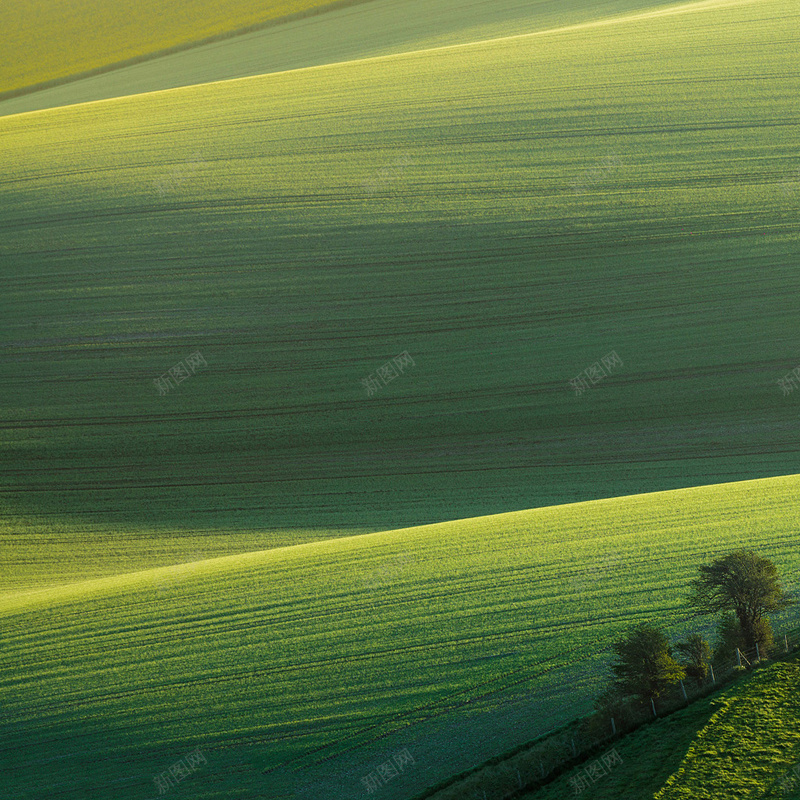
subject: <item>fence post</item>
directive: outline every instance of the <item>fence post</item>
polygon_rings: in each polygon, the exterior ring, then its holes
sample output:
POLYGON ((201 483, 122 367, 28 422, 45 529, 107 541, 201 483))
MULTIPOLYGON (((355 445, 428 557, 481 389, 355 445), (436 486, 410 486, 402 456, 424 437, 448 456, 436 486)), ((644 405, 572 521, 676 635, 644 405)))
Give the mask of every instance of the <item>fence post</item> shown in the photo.
POLYGON ((741 661, 741 653, 738 647, 737 648, 737 655, 738 667, 740 667, 742 666, 741 661))
POLYGON ((654 716, 655 717, 657 717, 656 709, 655 707, 654 700, 651 696, 651 705, 654 716))
POLYGON ((614 717, 611 717, 612 735, 616 736, 617 732, 616 728, 615 719, 614 717))
POLYGON ((680 683, 681 687, 684 698, 688 705, 688 698, 686 690, 682 679, 681 678, 680 683))
POLYGON ((716 682, 714 671, 713 664, 709 664, 712 679, 712 683, 715 684, 716 682))
POLYGON ((757 641, 755 644, 756 649, 757 659, 758 660, 760 661, 760 652, 759 647, 757 641))

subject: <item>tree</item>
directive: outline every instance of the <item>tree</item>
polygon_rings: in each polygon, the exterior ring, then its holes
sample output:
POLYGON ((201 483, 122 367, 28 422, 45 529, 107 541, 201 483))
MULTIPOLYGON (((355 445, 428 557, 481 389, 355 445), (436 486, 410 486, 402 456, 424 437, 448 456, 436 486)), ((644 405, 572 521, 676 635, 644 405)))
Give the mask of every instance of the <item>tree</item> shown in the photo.
MULTIPOLYGON (((713 660, 715 665, 723 666, 735 657, 737 648, 743 652, 748 650, 740 624, 734 612, 728 612, 721 617, 717 629, 717 641, 715 646, 713 660)), ((760 657, 765 657, 773 646, 774 642, 772 629, 768 618, 762 617, 755 623, 755 640, 758 644, 760 657)))
POLYGON ((624 699, 623 693, 615 682, 610 682, 596 697, 593 704, 596 711, 603 716, 612 715, 614 709, 621 705, 624 699))
POLYGON ((758 647, 758 655, 762 658, 766 657, 773 648, 774 642, 773 630, 769 619, 765 616, 759 618, 754 625, 754 640, 758 647))
POLYGON ((721 616, 717 628, 717 636, 714 651, 714 664, 722 666, 731 660, 735 653, 736 649, 744 650, 746 647, 741 627, 738 620, 733 612, 727 612, 721 616))
POLYGON ((713 614, 732 610, 737 617, 746 649, 753 649, 757 643, 765 655, 771 640, 771 630, 764 614, 785 608, 792 602, 781 585, 776 567, 769 559, 763 558, 751 550, 742 549, 716 559, 709 565, 700 565, 700 577, 693 580, 689 603, 700 614, 713 614))
POLYGON ((645 624, 629 630, 625 638, 612 645, 618 661, 610 666, 615 678, 615 683, 623 693, 636 695, 644 700, 657 697, 666 689, 685 676, 685 669, 676 662, 672 656, 668 638, 660 629, 645 624))
POLYGON ((676 645, 675 650, 682 658, 681 664, 685 669, 687 677, 693 678, 698 685, 707 677, 712 656, 710 644, 698 634, 692 634, 687 639, 680 642, 676 645))

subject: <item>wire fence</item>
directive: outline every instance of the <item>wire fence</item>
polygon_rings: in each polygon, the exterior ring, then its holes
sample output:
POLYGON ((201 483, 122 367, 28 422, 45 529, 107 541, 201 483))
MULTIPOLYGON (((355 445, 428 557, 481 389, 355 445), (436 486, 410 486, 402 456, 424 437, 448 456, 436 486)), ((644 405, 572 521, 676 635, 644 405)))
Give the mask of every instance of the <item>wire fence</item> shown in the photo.
POLYGON ((750 650, 735 649, 729 658, 713 660, 707 677, 701 680, 684 679, 656 699, 647 702, 629 699, 575 720, 557 730, 496 757, 469 771, 418 794, 413 800, 510 800, 547 783, 591 757, 607 750, 610 743, 656 718, 668 715, 713 692, 756 664, 800 650, 800 629, 776 633, 774 645, 768 654, 760 652, 757 647, 750 650))

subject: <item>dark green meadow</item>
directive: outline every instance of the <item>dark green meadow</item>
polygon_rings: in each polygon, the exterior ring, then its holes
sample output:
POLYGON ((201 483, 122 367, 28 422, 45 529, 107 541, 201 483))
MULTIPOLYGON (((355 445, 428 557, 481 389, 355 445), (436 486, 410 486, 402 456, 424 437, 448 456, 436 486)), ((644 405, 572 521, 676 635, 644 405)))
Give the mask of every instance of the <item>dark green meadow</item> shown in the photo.
POLYGON ((798 80, 783 31, 798 18, 785 2, 768 2, 678 15, 528 40, 524 38, 251 79, 3 118, 0 127, 5 166, 0 189, 0 256, 6 281, 2 299, 4 503, 9 511, 83 525, 98 517, 119 525, 266 530, 376 530, 593 498, 796 472, 800 467, 794 434, 800 393, 784 396, 776 381, 800 363, 798 344, 798 199, 784 184, 796 157, 798 80), (613 351, 623 364, 578 398, 568 381, 613 351), (153 381, 196 351, 208 364, 162 397, 153 381), (415 364, 370 397, 360 381, 405 351, 415 364), (746 77, 730 72, 731 60, 749 65, 746 77))
MULTIPOLYGON (((148 800, 158 795, 157 777, 199 748, 206 760, 170 790, 168 800, 356 800, 365 777, 406 749, 416 760, 375 800, 401 800, 587 711, 606 674, 610 644, 627 626, 653 619, 675 636, 714 625, 687 619, 686 590, 700 563, 731 549, 750 546, 774 561, 796 592, 800 387, 784 392, 777 382, 800 365, 800 186, 797 45, 800 10, 789 0, 723 0, 659 8, 615 22, 597 22, 598 7, 570 29, 359 60, 0 117, 0 757, 0 800, 148 800), (605 359, 612 366, 577 392, 569 382, 605 359), (368 383, 394 361, 392 380, 368 383)), ((498 30, 483 15, 474 31, 498 30)))

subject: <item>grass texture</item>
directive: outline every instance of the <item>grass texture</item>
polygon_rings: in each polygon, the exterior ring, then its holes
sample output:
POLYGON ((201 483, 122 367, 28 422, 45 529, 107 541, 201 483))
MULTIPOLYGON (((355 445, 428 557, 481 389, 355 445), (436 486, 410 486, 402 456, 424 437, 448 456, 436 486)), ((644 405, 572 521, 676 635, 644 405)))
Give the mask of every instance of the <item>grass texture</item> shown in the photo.
POLYGON ((776 381, 797 365, 798 197, 785 187, 796 161, 798 79, 785 30, 799 19, 792 3, 771 0, 662 15, 543 38, 520 38, 175 90, 0 119, 0 260, 4 281, 0 326, 4 478, 0 497, 8 514, 81 528, 97 521, 138 528, 276 530, 288 532, 382 530, 580 500, 800 472, 795 429, 799 392, 784 397, 776 381), (623 364, 577 397, 568 381, 613 351, 623 364), (415 362, 369 397, 362 381, 405 351, 415 362), (196 352, 206 363, 162 397, 153 382, 196 352))
POLYGON ((653 7, 675 5, 673 0, 530 0, 522 4, 517 0, 493 0, 476 3, 472 0, 370 0, 366 2, 313 6, 326 12, 292 20, 176 52, 0 101, 0 115, 4 115, 184 86, 390 54, 589 23, 606 24, 607 19, 653 7))
POLYGON ((404 797, 585 711, 606 673, 609 644, 622 628, 653 619, 677 636, 687 630, 685 595, 699 563, 746 544, 775 561, 793 593, 799 564, 794 520, 785 512, 800 500, 800 477, 795 476, 604 500, 271 549, 0 596, 2 701, 4 712, 0 733, 6 796, 26 800, 57 794, 64 800, 146 797, 156 775, 199 746, 209 763, 181 788, 196 799, 278 796, 276 786, 288 786, 299 798, 351 798, 364 790, 360 780, 399 751, 408 750, 415 763, 392 783, 392 796, 404 797))
POLYGON ((0 52, 0 94, 80 73, 288 16, 323 8, 331 4, 330 0, 272 0, 266 3, 253 0, 231 0, 223 4, 202 0, 191 0, 167 2, 120 0, 111 3, 104 0, 8 0, 0 6, 0 28, 3 32, 3 48, 0 52))
POLYGON ((683 598, 699 563, 744 544, 775 560, 796 591, 798 472, 795 393, 784 397, 776 381, 797 365, 797 192, 788 180, 797 168, 796 8, 787 1, 692 3, 623 22, 184 88, 0 119, 0 263, 5 286, 0 303, 3 580, 0 590, 0 754, 4 792, 15 800, 154 797, 154 778, 198 747, 207 761, 171 793, 199 800, 275 797, 340 800, 363 793, 362 779, 403 749, 415 759, 384 796, 404 797, 582 712, 602 679, 608 644, 627 624, 655 619, 677 634, 685 629, 683 598), (577 397, 568 381, 612 351, 623 363, 577 397), (404 351, 414 362, 369 397, 361 381, 404 351), (197 352, 203 365, 161 396, 153 381, 197 352))
MULTIPOLYGON (((649 725, 620 740, 614 747, 622 760, 591 785, 591 796, 597 800, 710 800, 732 800, 743 797, 771 800, 795 800, 800 780, 793 779, 794 789, 783 783, 800 761, 799 705, 797 688, 800 677, 800 663, 796 659, 775 663, 741 678, 720 693, 696 702, 686 709, 649 725)), ((526 794, 523 800, 553 800, 576 794, 570 781, 580 774, 574 769, 542 789, 526 794)))

